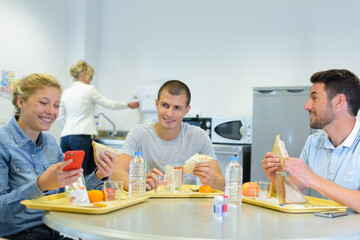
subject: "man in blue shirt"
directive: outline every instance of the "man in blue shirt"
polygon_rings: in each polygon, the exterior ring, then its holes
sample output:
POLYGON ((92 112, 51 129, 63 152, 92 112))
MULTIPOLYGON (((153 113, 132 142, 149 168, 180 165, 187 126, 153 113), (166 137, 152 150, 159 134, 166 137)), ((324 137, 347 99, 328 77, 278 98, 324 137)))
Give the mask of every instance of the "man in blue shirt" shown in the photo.
MULTIPOLYGON (((360 125, 359 121, 356 117, 360 106, 360 82, 357 76, 348 70, 337 70, 336 69, 315 73, 310 79, 313 84, 308 101, 306 103, 304 109, 310 113, 310 126, 315 129, 320 129, 324 130, 309 136, 299 158, 288 157, 283 164, 283 170, 290 173, 289 179, 301 190, 307 187, 316 190, 325 197, 342 204, 360 213, 360 125)), ((281 170, 280 162, 276 155, 272 153, 267 153, 262 161, 262 166, 265 173, 273 184, 275 184, 276 172, 281 170)))

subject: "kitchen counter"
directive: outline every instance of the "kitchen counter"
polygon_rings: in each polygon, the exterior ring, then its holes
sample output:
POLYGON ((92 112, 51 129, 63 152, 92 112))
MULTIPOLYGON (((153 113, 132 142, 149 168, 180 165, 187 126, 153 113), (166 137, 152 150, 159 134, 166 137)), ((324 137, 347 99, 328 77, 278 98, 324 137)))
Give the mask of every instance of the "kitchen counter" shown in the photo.
POLYGON ((302 213, 294 214, 281 212, 243 203, 242 207, 230 208, 229 215, 222 220, 217 220, 213 214, 213 198, 150 198, 146 202, 135 205, 106 214, 100 215, 79 214, 71 213, 46 211, 43 219, 46 225, 65 234, 86 239, 100 239, 104 240, 117 239, 170 239, 175 240, 198 239, 303 239, 307 238, 316 239, 360 239, 360 214, 351 213, 347 216, 330 219, 316 216, 312 213, 302 213))

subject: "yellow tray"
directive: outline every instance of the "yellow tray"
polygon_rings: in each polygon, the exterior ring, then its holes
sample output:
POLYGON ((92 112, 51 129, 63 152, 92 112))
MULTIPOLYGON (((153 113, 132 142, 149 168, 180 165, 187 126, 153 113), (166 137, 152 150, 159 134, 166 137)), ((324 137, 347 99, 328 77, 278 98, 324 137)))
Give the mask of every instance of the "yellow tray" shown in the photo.
POLYGON ((243 197, 243 202, 275 210, 283 212, 292 213, 309 213, 313 212, 334 211, 346 211, 348 208, 340 204, 333 201, 309 196, 305 196, 309 203, 303 204, 285 204, 280 206, 275 198, 260 200, 248 197, 243 197))
POLYGON ((134 200, 124 199, 120 202, 110 201, 112 202, 100 202, 100 204, 104 204, 107 206, 98 206, 92 203, 88 204, 70 204, 64 192, 59 194, 56 194, 29 200, 24 200, 20 202, 28 208, 35 209, 49 210, 51 211, 72 212, 76 213, 97 214, 103 214, 133 205, 143 202, 149 198, 148 196, 134 200))
POLYGON ((150 191, 146 193, 146 195, 151 197, 152 198, 178 198, 193 197, 198 198, 196 197, 203 198, 208 198, 213 197, 216 195, 220 195, 225 193, 219 190, 215 189, 214 188, 212 193, 203 193, 195 192, 199 189, 200 185, 182 185, 182 190, 181 192, 173 193, 156 193, 155 190, 150 191))

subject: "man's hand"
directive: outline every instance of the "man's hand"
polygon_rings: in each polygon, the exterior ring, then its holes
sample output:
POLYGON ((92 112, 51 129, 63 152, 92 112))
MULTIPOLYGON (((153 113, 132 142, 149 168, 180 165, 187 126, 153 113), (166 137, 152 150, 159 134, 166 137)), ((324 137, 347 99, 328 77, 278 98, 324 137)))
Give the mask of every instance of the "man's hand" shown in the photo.
POLYGON ((214 173, 212 168, 208 162, 197 163, 193 171, 193 175, 199 178, 202 185, 203 184, 211 185, 211 182, 214 181, 214 173))
POLYGON ((116 158, 113 154, 109 152, 105 152, 105 153, 100 154, 95 164, 96 164, 97 168, 95 175, 100 179, 110 176, 110 175, 113 171, 115 167, 115 164, 116 158))
POLYGON ((149 191, 155 189, 159 185, 161 185, 161 183, 158 177, 159 176, 163 176, 164 174, 159 170, 155 168, 153 168, 151 172, 146 175, 146 190, 149 191))
POLYGON ((262 167, 264 171, 264 172, 268 177, 270 179, 274 179, 276 178, 276 174, 277 170, 278 172, 282 170, 281 166, 280 161, 275 154, 271 152, 267 152, 265 155, 263 160, 262 161, 262 167))
POLYGON ((312 187, 312 182, 313 184, 316 180, 315 179, 317 175, 313 172, 311 170, 301 159, 297 158, 293 158, 289 157, 284 162, 283 166, 283 170, 290 173, 291 177, 295 180, 295 184, 302 190, 302 188, 307 187, 312 187))
POLYGON ((209 161, 196 164, 196 165, 193 171, 193 175, 199 178, 201 183, 201 184, 205 184, 209 185, 214 188, 220 190, 224 190, 225 188, 225 181, 221 173, 221 171, 217 161, 215 160, 211 160, 209 161))
POLYGON ((45 191, 58 189, 64 187, 73 183, 80 177, 83 170, 82 168, 76 170, 66 171, 61 170, 67 165, 69 164, 73 161, 72 159, 59 163, 55 164, 49 167, 37 180, 37 184, 40 190, 43 192, 45 191))

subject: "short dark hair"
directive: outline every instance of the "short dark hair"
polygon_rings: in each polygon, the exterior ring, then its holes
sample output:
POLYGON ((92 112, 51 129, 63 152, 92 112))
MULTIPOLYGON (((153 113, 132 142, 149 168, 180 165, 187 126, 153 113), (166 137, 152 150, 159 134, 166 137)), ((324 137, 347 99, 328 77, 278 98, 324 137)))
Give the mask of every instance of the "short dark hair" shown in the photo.
POLYGON ((186 107, 189 106, 191 99, 191 94, 189 89, 187 85, 184 83, 178 80, 170 80, 166 82, 165 82, 160 88, 158 92, 158 100, 160 97, 160 95, 162 91, 166 90, 172 95, 178 96, 179 95, 183 92, 185 92, 186 96, 187 96, 186 107))
POLYGON ((312 83, 325 83, 325 89, 327 96, 329 100, 333 99, 337 94, 343 94, 346 96, 346 100, 349 106, 350 114, 356 116, 360 107, 360 82, 358 77, 353 73, 348 70, 344 69, 330 69, 330 70, 318 72, 312 75, 310 79, 312 83))

